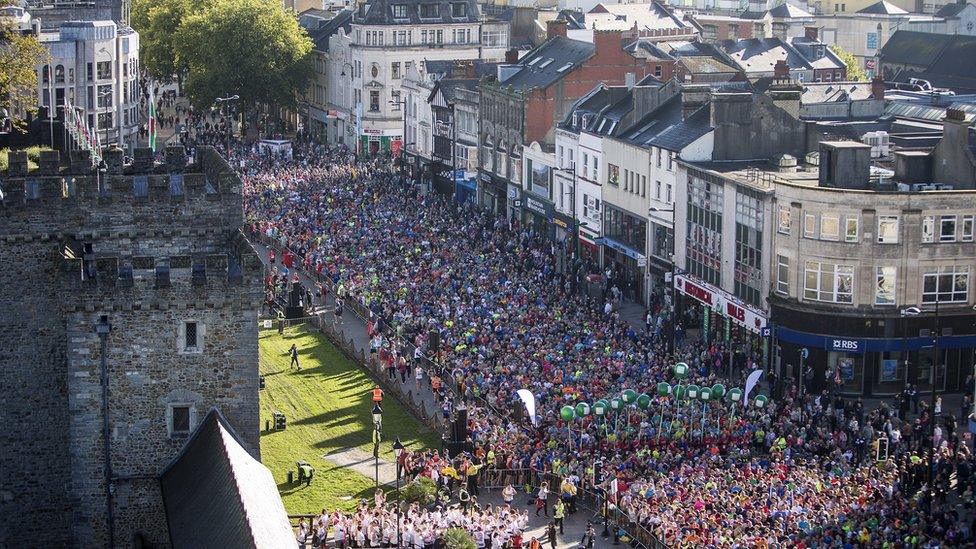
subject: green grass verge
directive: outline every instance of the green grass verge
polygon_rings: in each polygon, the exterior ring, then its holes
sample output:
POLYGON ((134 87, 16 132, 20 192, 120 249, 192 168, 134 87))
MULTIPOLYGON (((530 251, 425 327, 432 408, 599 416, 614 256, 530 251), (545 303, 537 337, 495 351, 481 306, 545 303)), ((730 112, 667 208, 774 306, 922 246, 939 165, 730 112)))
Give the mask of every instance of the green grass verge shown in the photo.
MULTIPOLYGON (((372 455, 372 404, 369 393, 375 384, 365 371, 349 359, 319 333, 296 326, 279 335, 276 330, 260 330, 260 373, 265 376, 266 385, 261 394, 261 451, 263 463, 271 470, 278 485, 286 510, 291 514, 314 513, 324 508, 353 510, 359 498, 372 497, 374 479, 348 469, 337 468, 325 458, 325 454, 357 446, 372 455), (287 471, 296 469, 295 462, 302 458, 317 469, 312 484, 307 486, 287 485, 287 471), (287 429, 276 432, 266 432, 263 427, 274 411, 283 412, 287 419, 287 429), (293 343, 298 346, 301 372, 289 368, 288 350, 293 343)), ((398 436, 406 447, 413 449, 436 445, 438 437, 391 397, 386 397, 383 407, 384 440, 381 444, 382 457, 393 460, 391 442, 398 436)))

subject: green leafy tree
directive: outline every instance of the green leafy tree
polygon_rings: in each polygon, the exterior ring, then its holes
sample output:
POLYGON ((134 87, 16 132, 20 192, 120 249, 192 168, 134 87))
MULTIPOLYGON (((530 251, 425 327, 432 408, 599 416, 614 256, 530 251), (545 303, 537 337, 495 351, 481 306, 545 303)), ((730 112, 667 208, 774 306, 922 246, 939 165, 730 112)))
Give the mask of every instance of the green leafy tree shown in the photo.
POLYGON ((217 0, 185 18, 174 37, 177 62, 188 67, 185 88, 192 103, 198 108, 209 108, 217 98, 238 95, 243 105, 248 108, 260 103, 287 107, 295 105, 297 92, 305 89, 312 75, 311 40, 299 25, 294 14, 286 11, 279 0, 217 0))
POLYGON ((443 535, 443 543, 445 548, 450 549, 476 549, 477 547, 471 535, 465 530, 461 528, 448 528, 443 535))
POLYGON ((867 79, 867 77, 858 60, 852 53, 848 52, 836 45, 831 45, 830 50, 841 59, 841 60, 846 66, 846 70, 847 80, 852 81, 863 81, 867 79))
POLYGON ((175 39, 178 30, 185 19, 202 8, 206 3, 190 0, 136 0, 133 5, 131 19, 133 28, 140 33, 140 58, 142 66, 153 76, 158 79, 165 79, 174 75, 181 77, 186 71, 186 65, 178 63, 175 53, 176 48, 175 39))
MULTIPOLYGON (((14 127, 21 128, 28 113, 35 111, 37 103, 38 69, 48 63, 50 56, 34 35, 23 34, 10 23, 0 22, 0 109, 5 110, 14 127)), ((9 3, 0 0, 0 7, 9 3)))

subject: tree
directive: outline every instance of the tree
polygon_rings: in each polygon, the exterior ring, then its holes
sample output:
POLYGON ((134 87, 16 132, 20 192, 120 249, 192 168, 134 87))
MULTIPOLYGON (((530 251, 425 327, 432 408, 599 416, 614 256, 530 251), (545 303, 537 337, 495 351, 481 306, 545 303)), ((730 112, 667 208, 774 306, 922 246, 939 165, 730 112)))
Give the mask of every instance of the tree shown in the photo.
POLYGON ((839 46, 835 45, 831 45, 830 50, 839 57, 842 62, 846 65, 846 70, 847 80, 852 81, 863 81, 868 79, 858 60, 852 53, 846 51, 839 46))
MULTIPOLYGON (((5 110, 14 127, 22 127, 25 117, 36 110, 37 101, 38 78, 37 74, 38 68, 46 65, 50 57, 47 51, 34 35, 21 33, 16 27, 9 23, 0 23, 0 109, 5 110)), ((0 7, 6 2, 0 1, 0 7)))
POLYGON ((286 107, 295 105, 297 91, 305 89, 312 75, 311 41, 292 13, 286 11, 279 0, 217 0, 185 18, 175 36, 175 51, 178 64, 184 64, 188 69, 185 88, 192 103, 199 109, 208 108, 220 97, 238 95, 243 105, 247 107, 260 103, 286 107))
POLYGON ((477 546, 469 533, 465 529, 455 527, 445 530, 443 537, 443 543, 445 548, 450 549, 476 549, 477 546))
POLYGON ((176 49, 175 40, 176 34, 184 20, 190 15, 198 11, 205 3, 191 0, 138 0, 133 4, 131 20, 133 28, 140 33, 140 57, 142 66, 156 79, 165 79, 174 75, 181 76, 186 72, 186 65, 178 63, 174 53, 176 49))

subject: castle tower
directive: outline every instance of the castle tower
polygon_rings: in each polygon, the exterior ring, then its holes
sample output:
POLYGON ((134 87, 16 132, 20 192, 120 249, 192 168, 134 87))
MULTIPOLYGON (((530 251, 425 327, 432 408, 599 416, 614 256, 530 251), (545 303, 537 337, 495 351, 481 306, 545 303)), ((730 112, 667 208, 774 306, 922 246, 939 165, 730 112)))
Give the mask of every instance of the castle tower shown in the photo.
POLYGON ((110 530, 118 548, 145 542, 154 547, 169 547, 169 535, 159 487, 158 473, 181 451, 187 436, 212 407, 220 409, 255 457, 259 458, 259 424, 257 319, 262 297, 262 266, 240 231, 243 222, 241 180, 212 149, 202 149, 190 165, 182 148, 169 148, 164 163, 154 163, 148 150, 136 150, 134 163, 123 166, 121 150, 105 150, 105 171, 94 173, 85 153, 74 153, 69 167, 53 152, 42 153, 37 169, 29 169, 25 153, 12 152, 7 173, 1 175, 3 198, 0 207, 0 253, 5 265, 0 278, 0 392, 5 400, 0 411, 0 515, 0 547, 34 547, 42 539, 47 546, 107 547, 110 530))

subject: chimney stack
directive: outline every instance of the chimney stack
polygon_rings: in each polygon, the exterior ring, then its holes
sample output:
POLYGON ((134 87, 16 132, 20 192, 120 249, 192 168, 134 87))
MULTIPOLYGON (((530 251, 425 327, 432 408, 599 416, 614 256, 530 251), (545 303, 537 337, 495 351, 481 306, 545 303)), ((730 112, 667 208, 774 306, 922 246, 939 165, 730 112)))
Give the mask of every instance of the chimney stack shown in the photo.
POLYGON ((819 31, 818 27, 812 26, 805 26, 805 37, 812 40, 819 40, 819 31))
POLYGON ((603 52, 604 54, 608 52, 620 52, 622 47, 622 31, 618 30, 594 30, 593 35, 593 41, 596 47, 598 56, 603 52))
POLYGON ((885 97, 886 85, 883 77, 879 76, 875 76, 872 80, 871 85, 871 97, 876 100, 883 100, 885 97))
POLYGON ((566 37, 567 35, 567 22, 563 20, 552 19, 547 22, 547 38, 551 39, 557 36, 566 37))
POLYGON ((516 64, 518 61, 519 54, 517 49, 513 48, 505 51, 505 64, 516 64))
POLYGON ((707 84, 689 84, 682 86, 681 91, 682 118, 685 119, 705 105, 709 103, 710 97, 710 86, 707 84))
POLYGON ((774 75, 773 75, 775 79, 785 79, 789 78, 790 69, 785 58, 777 61, 774 67, 774 75))

